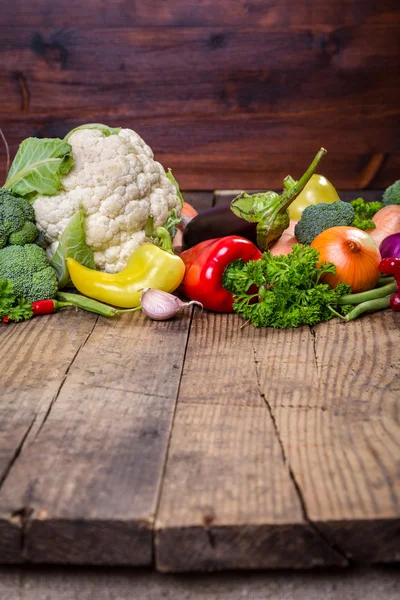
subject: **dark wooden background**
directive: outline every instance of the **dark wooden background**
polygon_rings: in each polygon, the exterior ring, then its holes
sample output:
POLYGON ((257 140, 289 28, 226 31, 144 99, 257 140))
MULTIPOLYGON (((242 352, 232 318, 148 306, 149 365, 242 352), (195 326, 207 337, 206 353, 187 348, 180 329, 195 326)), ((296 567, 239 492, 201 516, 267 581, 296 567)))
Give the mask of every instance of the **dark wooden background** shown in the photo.
MULTIPOLYGON (((94 121, 134 128, 144 137, 164 165, 172 167, 183 188, 194 189, 279 187, 286 173, 298 176, 321 144, 329 150, 322 171, 340 188, 385 187, 400 176, 400 0, 173 0, 0 0, 0 122, 14 155, 20 141, 27 136, 62 136, 77 124, 94 121)), ((5 150, 0 148, 0 183, 5 175, 5 150)))

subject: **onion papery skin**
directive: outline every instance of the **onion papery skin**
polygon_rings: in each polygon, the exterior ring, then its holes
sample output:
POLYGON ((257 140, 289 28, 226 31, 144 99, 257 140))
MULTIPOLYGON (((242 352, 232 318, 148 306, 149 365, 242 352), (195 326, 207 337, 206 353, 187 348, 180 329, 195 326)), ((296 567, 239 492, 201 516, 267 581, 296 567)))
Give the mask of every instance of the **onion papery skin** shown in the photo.
POLYGON ((334 288, 341 282, 351 286, 353 294, 366 291, 375 287, 380 277, 379 266, 381 258, 379 250, 374 240, 365 232, 355 227, 339 226, 328 229, 321 233, 313 240, 311 247, 318 250, 321 262, 332 262, 336 268, 336 274, 324 274, 320 280, 334 288))

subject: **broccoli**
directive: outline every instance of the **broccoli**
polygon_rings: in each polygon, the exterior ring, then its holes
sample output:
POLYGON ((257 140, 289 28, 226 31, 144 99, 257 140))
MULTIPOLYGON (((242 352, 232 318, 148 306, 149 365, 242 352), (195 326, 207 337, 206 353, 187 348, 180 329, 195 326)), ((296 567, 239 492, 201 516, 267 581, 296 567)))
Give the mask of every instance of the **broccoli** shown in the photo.
POLYGON ((315 238, 323 231, 332 227, 339 226, 347 226, 352 224, 355 216, 355 211, 351 205, 339 200, 332 203, 320 203, 306 207, 303 212, 300 220, 295 227, 295 236, 300 244, 310 245, 315 238))
POLYGON ((6 190, 0 188, 0 249, 8 245, 21 245, 34 243, 38 235, 38 231, 35 224, 35 213, 33 208, 25 198, 13 195, 6 190))
POLYGON ((386 189, 383 195, 383 204, 384 206, 396 204, 394 205, 400 205, 400 180, 398 180, 386 189))
POLYGON ((377 201, 371 202, 367 202, 362 198, 358 198, 352 201, 351 200, 351 205, 354 209, 356 214, 352 224, 353 226, 363 230, 373 229, 377 227, 371 219, 382 207, 382 203, 377 201))
POLYGON ((12 284, 16 297, 24 299, 31 302, 43 299, 54 298, 58 289, 58 281, 54 269, 50 266, 48 258, 45 251, 40 247, 34 244, 28 244, 23 246, 10 246, 0 249, 0 280, 9 280, 12 284))

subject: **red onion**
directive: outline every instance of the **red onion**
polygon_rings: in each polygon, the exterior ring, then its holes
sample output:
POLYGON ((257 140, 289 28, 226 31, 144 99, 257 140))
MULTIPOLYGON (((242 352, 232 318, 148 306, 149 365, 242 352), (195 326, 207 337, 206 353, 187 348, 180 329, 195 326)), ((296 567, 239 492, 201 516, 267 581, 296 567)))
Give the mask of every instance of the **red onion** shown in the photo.
POLYGON ((400 258, 400 232, 398 233, 394 233, 386 237, 381 243, 379 247, 380 253, 382 258, 400 258))
POLYGON ((183 309, 189 306, 196 305, 203 308, 202 304, 196 301, 184 302, 177 297, 164 291, 150 288, 147 288, 143 290, 141 297, 141 304, 143 313, 152 320, 166 320, 171 318, 183 309))

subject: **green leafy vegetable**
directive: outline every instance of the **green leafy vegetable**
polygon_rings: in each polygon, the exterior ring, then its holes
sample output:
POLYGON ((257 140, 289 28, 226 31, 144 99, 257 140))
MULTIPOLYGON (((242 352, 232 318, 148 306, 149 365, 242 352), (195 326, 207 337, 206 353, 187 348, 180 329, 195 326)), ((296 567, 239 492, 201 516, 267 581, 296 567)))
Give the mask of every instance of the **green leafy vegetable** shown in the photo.
POLYGON ((71 135, 76 131, 86 129, 98 130, 102 132, 106 138, 112 135, 117 135, 121 130, 121 128, 112 128, 106 125, 98 123, 91 123, 89 124, 85 124, 77 127, 72 130, 65 136, 64 140, 68 142, 71 135))
POLYGON ((0 188, 0 248, 10 245, 22 245, 35 242, 38 237, 38 231, 35 224, 35 213, 33 208, 27 199, 22 197, 13 195, 7 190, 0 188))
POLYGON ((295 226, 295 236, 299 243, 307 245, 311 245, 313 241, 319 234, 327 229, 338 226, 350 226, 355 216, 354 208, 349 204, 339 200, 332 203, 325 203, 321 202, 314 205, 307 206, 303 212, 300 220, 295 226))
POLYGON ((18 322, 24 320, 30 319, 33 315, 32 305, 31 302, 20 299, 17 298, 14 292, 13 286, 11 282, 7 280, 0 280, 0 320, 18 322))
POLYGON ((62 234, 61 238, 56 251, 52 258, 50 264, 57 274, 59 290, 67 285, 70 280, 66 262, 66 258, 73 258, 83 265, 91 269, 96 269, 93 252, 86 243, 85 239, 83 210, 82 206, 70 221, 62 234))
POLYGON ((11 166, 4 188, 22 196, 28 195, 33 199, 37 194, 50 195, 56 195, 61 186, 60 177, 68 173, 74 163, 71 153, 71 146, 65 141, 57 138, 49 139, 27 138, 22 142, 11 166))
POLYGON ((7 280, 11 282, 16 296, 32 302, 40 300, 54 297, 58 289, 58 285, 56 273, 51 267, 46 253, 42 248, 35 244, 27 244, 22 246, 18 245, 11 245, 4 248, 0 249, 0 280, 7 280))
POLYGON ((373 229, 377 227, 371 219, 382 207, 382 203, 377 201, 373 202, 367 202, 362 198, 357 198, 350 203, 353 208, 355 212, 355 217, 352 224, 353 226, 363 230, 373 229))
MULTIPOLYGON (((330 320, 334 315, 330 306, 336 306, 340 297, 351 292, 351 288, 341 282, 334 290, 319 280, 324 273, 335 273, 335 266, 330 263, 319 264, 319 253, 315 249, 297 244, 289 255, 273 256, 267 251, 260 260, 245 263, 240 260, 230 264, 224 274, 224 287, 234 294, 234 310, 257 327, 291 328, 303 325, 311 325, 330 320), (251 287, 256 285, 257 291, 252 293, 251 287)), ((342 314, 348 313, 351 307, 341 306, 342 314)))
POLYGON ((169 167, 168 169, 168 171, 166 174, 167 177, 175 187, 177 191, 178 195, 179 198, 181 202, 181 206, 183 206, 184 200, 184 199, 181 193, 179 185, 177 181, 174 176, 173 177, 172 171, 169 167))
POLYGON ((400 205, 400 180, 397 180, 390 186, 386 189, 383 195, 383 206, 394 205, 400 205))

